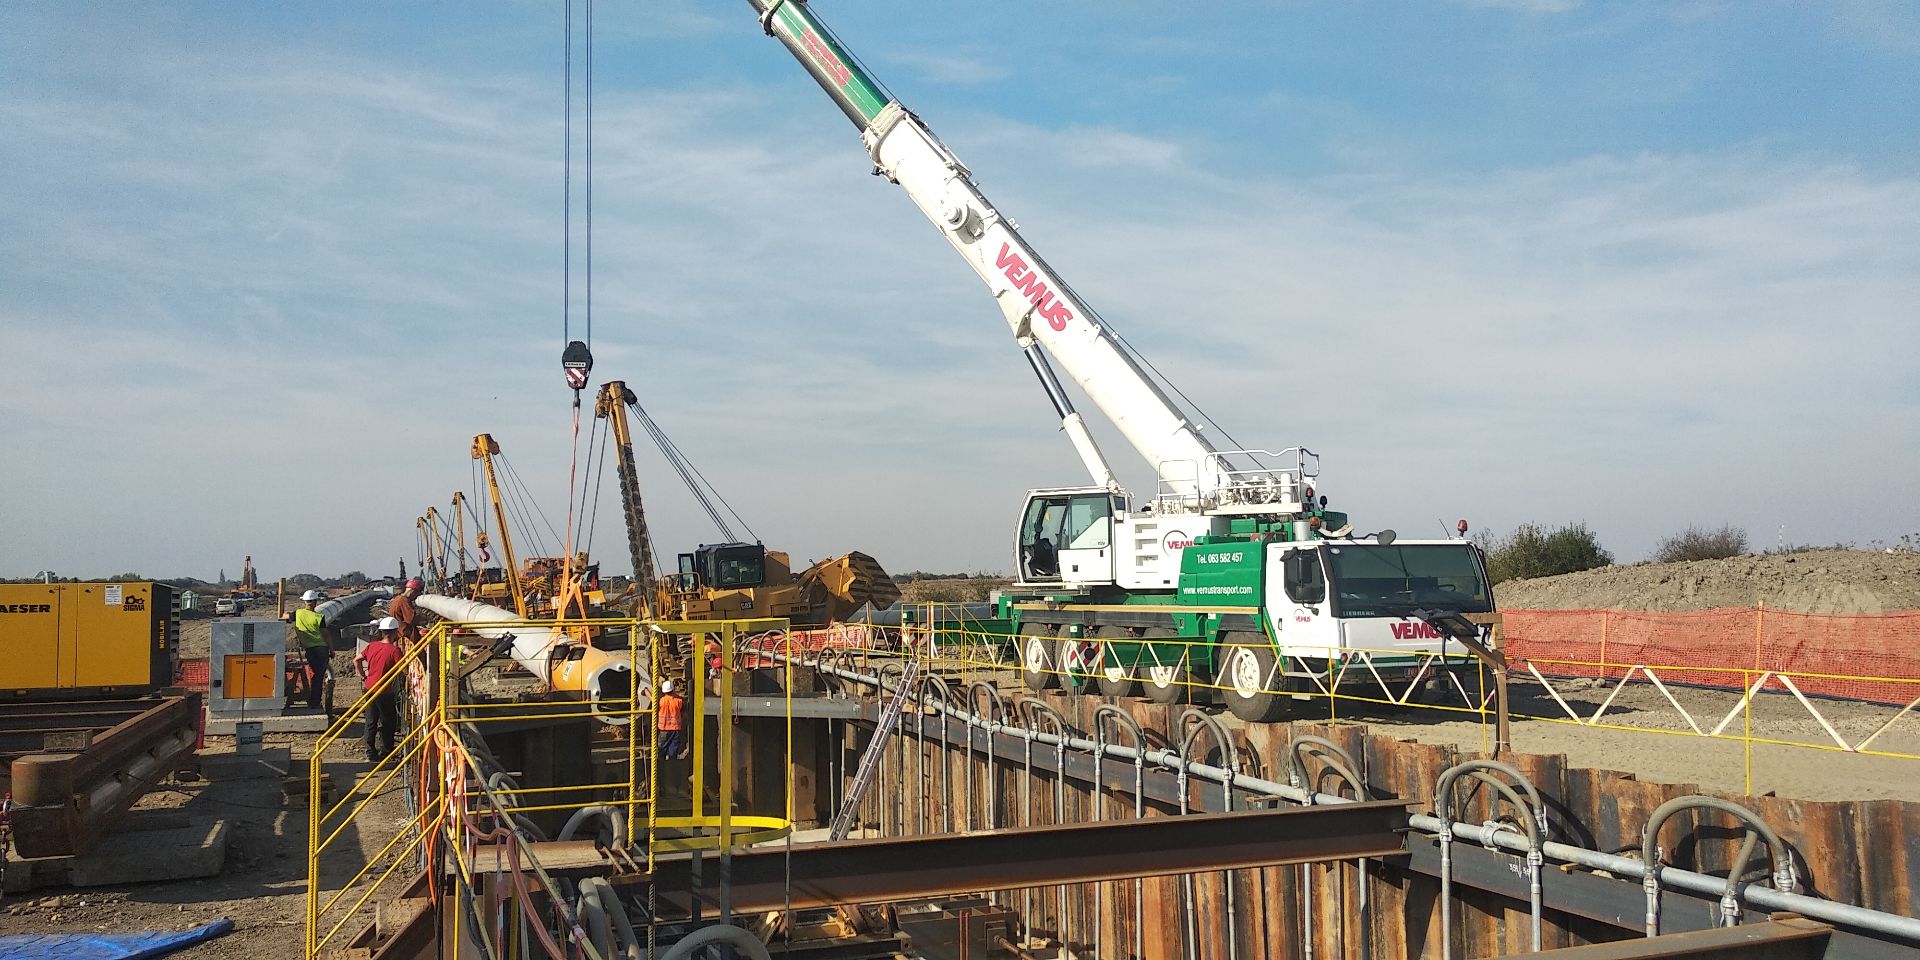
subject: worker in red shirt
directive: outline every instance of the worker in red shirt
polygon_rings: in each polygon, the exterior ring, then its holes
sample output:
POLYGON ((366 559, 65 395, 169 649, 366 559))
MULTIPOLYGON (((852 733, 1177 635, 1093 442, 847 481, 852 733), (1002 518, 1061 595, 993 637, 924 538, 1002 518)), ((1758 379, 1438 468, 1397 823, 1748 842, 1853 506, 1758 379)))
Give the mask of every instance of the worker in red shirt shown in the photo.
POLYGON ((396 642, 402 626, 396 617, 389 616, 380 620, 368 643, 355 657, 354 665, 362 680, 367 696, 371 697, 364 714, 365 745, 368 760, 377 763, 393 751, 399 722, 400 692, 403 688, 404 678, 395 676, 384 690, 377 690, 382 681, 402 658, 403 654, 396 642))
POLYGON ((676 692, 674 683, 669 680, 662 682, 656 710, 656 723, 661 736, 659 748, 664 759, 679 759, 686 747, 684 736, 685 699, 676 692))
POLYGON ((409 646, 420 639, 421 634, 417 624, 417 610, 413 601, 424 591, 424 582, 418 577, 407 580, 401 593, 392 598, 388 604, 389 617, 397 621, 399 642, 403 646, 409 646))

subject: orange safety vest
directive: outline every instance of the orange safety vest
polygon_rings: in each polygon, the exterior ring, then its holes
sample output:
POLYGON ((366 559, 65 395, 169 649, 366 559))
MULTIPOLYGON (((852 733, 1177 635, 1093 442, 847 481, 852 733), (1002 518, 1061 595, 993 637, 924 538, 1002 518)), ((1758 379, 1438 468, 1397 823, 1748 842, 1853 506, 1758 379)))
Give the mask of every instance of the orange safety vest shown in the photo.
POLYGON ((678 695, 669 693, 661 696, 659 702, 658 728, 663 731, 680 731, 683 727, 684 699, 678 695))

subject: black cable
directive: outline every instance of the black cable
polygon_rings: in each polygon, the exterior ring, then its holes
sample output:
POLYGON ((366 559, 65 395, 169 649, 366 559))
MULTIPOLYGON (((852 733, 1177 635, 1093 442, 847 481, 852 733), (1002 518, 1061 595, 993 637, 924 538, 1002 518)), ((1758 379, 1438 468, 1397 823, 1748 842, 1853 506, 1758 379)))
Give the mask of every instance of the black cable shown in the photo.
MULTIPOLYGON (((1200 420, 1213 427, 1235 448, 1246 449, 1245 445, 1232 436, 1223 426, 1187 395, 1169 378, 1156 367, 1146 355, 1134 347, 1112 323, 1108 321, 1063 278, 1055 271, 1055 278, 1063 289, 1084 307, 1092 320, 1109 333, 1124 352, 1146 368, 1160 384, 1169 389, 1185 403, 1200 420)), ((1268 466, 1257 456, 1248 454, 1255 464, 1264 468, 1268 466)))
MULTIPOLYGON (((523 546, 533 547, 533 555, 544 553, 544 547, 540 540, 538 528, 534 526, 531 514, 527 512, 520 498, 518 489, 512 484, 510 475, 504 475, 506 465, 504 460, 496 460, 506 481, 499 485, 501 505, 510 516, 513 525, 523 530, 523 535, 527 541, 523 546)), ((503 526, 503 537, 510 537, 510 533, 503 526)))
POLYGON ((588 556, 592 556, 592 546, 594 535, 597 529, 597 514, 605 472, 605 464, 608 446, 610 445, 612 432, 610 429, 601 435, 600 450, 597 459, 591 455, 592 444, 590 439, 590 463, 594 464, 595 478, 590 520, 587 524, 585 550, 588 556))
MULTIPOLYGON (((496 460, 503 465, 517 497, 522 500, 522 510, 530 532, 536 541, 541 541, 537 528, 532 527, 532 516, 536 514, 557 543, 563 540, 529 489, 510 462, 504 455, 497 455, 496 460), (531 508, 530 513, 525 507, 530 504, 531 508)), ((543 541, 539 544, 544 554, 547 548, 543 541)))
POLYGON ((678 475, 706 514, 725 539, 731 541, 737 538, 721 516, 705 496, 675 448, 641 406, 634 402, 630 407, 661 453, 678 475))
MULTIPOLYGON (((684 480, 689 470, 700 485, 726 508, 727 512, 758 542, 758 536, 744 519, 681 451, 665 433, 636 402, 632 407, 669 460, 686 468, 680 472, 684 480)), ((688 480, 689 487, 729 540, 738 540, 737 535, 705 500, 705 495, 688 480)))
POLYGON ((585 206, 585 320, 586 328, 585 341, 590 348, 592 343, 593 231, 593 92, 594 49, 593 0, 586 0, 586 33, 585 116, 585 206))
POLYGON ((572 36, 573 14, 572 0, 566 0, 564 7, 564 27, 563 134, 563 346, 570 341, 570 307, 571 291, 570 268, 571 240, 571 148, 572 144, 571 123, 572 36))

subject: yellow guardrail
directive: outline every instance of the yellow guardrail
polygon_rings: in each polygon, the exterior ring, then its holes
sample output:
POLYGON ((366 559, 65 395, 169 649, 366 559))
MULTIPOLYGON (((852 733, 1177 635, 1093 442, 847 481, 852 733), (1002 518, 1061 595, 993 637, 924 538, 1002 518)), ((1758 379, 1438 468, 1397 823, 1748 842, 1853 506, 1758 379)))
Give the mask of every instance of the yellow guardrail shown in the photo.
MULTIPOLYGON (((781 815, 736 811, 735 679, 742 644, 787 636, 786 620, 651 621, 628 618, 437 624, 317 739, 309 756, 306 957, 343 947, 343 937, 378 896, 393 894, 423 871, 440 908, 478 912, 476 877, 491 877, 487 890, 511 892, 513 942, 488 942, 488 924, 451 923, 455 941, 477 930, 484 956, 595 956, 561 890, 552 884, 520 826, 526 815, 608 806, 624 812, 622 844, 651 869, 655 855, 672 851, 717 850, 779 838, 793 828, 790 762, 781 815), (469 627, 559 629, 576 638, 625 629, 630 683, 626 698, 594 701, 537 696, 490 700, 466 694, 461 680, 488 645, 462 641, 469 627), (520 787, 510 772, 491 768, 483 734, 496 724, 569 719, 593 719, 625 745, 625 777, 599 782, 520 787), (658 683, 666 677, 684 685, 690 811, 661 809, 661 733, 655 720, 658 683), (363 721, 378 695, 404 691, 405 728, 389 755, 366 766, 328 756, 363 721), (401 787, 409 800, 404 818, 369 816, 375 800, 401 787), (331 802, 325 791, 330 767, 357 773, 353 786, 331 802), (556 927, 541 910, 556 903, 562 916, 556 927), (537 898, 528 887, 529 875, 548 888, 537 898), (708 701, 718 700, 716 716, 708 717, 708 701)), ((791 699, 787 698, 785 751, 792 753, 791 699)), ((511 671, 513 661, 502 656, 494 662, 511 671)))
MULTIPOLYGON (((1751 787, 1753 745, 1772 745, 1918 761, 1920 753, 1885 747, 1890 732, 1920 725, 1920 678, 1803 671, 1768 671, 1747 666, 1661 665, 1513 656, 1506 670, 1511 691, 1538 690, 1532 701, 1550 709, 1514 705, 1510 718, 1664 736, 1687 736, 1742 743, 1746 753, 1746 782, 1751 787), (1755 704, 1769 691, 1797 708, 1793 716, 1814 721, 1820 738, 1800 738, 1768 731, 1769 718, 1755 716, 1755 704), (1844 683, 1870 683, 1908 692, 1882 701, 1822 697, 1812 689, 1844 683), (1639 684, 1655 694, 1639 707, 1649 724, 1609 722, 1608 713, 1619 697, 1639 684), (1603 699, 1581 710, 1581 685, 1599 684, 1603 699), (1709 700, 1709 705, 1687 705, 1688 698, 1709 700)), ((1263 685, 1261 692, 1320 702, 1322 711, 1296 711, 1294 719, 1336 719, 1363 707, 1411 708, 1478 719, 1484 748, 1490 748, 1494 689, 1491 674, 1457 649, 1344 647, 1315 652, 1324 667, 1311 677, 1294 674, 1299 683, 1263 685), (1435 680, 1447 696, 1421 696, 1416 685, 1435 680)), ((923 658, 927 671, 971 680, 1017 681, 1022 646, 1033 638, 1058 645, 1057 634, 996 630, 965 614, 959 604, 914 604, 893 644, 845 651, 852 661, 910 655, 923 658)), ((1267 643, 1264 639, 1215 641, 1188 637, 1150 637, 1124 640, 1183 651, 1161 656, 1162 663, 1221 662, 1230 649, 1267 643), (1199 645, 1212 648, 1204 659, 1186 652, 1199 645)), ((1205 697, 1232 689, 1221 678, 1182 673, 1177 684, 1205 697)), ((1049 661, 1042 673, 1092 683, 1098 669, 1071 670, 1049 661)), ((1081 641, 1097 648, 1101 637, 1081 641)))

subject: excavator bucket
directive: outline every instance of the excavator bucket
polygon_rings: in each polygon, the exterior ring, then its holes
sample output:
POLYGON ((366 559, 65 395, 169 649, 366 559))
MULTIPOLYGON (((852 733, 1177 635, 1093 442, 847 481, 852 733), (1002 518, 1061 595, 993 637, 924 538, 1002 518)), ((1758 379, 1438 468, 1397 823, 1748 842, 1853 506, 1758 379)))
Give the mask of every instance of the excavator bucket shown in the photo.
POLYGON ((864 605, 871 604, 879 609, 897 603, 901 596, 899 588, 875 559, 866 554, 855 551, 842 556, 819 561, 801 573, 800 579, 805 588, 810 610, 810 619, 821 625, 842 621, 864 605))

